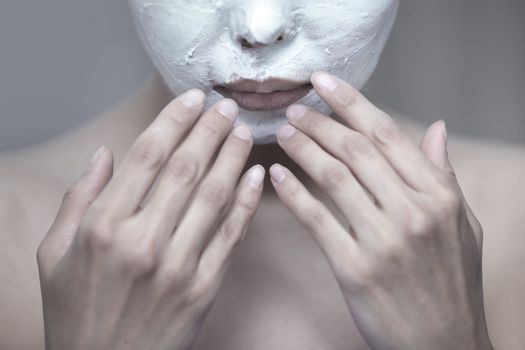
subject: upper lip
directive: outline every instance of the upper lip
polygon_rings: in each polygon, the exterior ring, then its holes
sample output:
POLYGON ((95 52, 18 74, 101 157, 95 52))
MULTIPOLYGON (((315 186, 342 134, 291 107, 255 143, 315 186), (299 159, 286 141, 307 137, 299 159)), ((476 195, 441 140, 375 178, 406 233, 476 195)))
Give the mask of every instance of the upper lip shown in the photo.
POLYGON ((278 78, 273 78, 262 81, 253 80, 247 79, 242 79, 226 84, 222 84, 218 87, 224 87, 238 92, 259 93, 263 94, 267 93, 271 93, 277 91, 283 91, 292 90, 309 83, 308 81, 296 81, 278 78))

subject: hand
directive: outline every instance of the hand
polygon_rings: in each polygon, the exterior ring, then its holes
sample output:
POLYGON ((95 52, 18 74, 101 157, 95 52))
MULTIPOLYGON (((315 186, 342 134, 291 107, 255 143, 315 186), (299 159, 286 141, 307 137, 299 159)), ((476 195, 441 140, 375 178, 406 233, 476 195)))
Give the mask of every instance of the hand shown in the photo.
POLYGON ((247 126, 239 126, 229 133, 239 110, 232 100, 223 100, 200 117, 205 95, 199 90, 191 90, 169 104, 135 142, 116 174, 112 176, 113 162, 111 152, 104 148, 96 155, 90 169, 66 192, 57 218, 39 248, 38 255, 45 324, 46 346, 47 350, 118 349, 189 349, 217 293, 234 246, 241 240, 260 201, 264 172, 261 166, 254 166, 237 186, 238 179, 252 147, 251 131, 247 126), (220 144, 223 144, 211 169, 206 170, 220 144))
POLYGON ((331 198, 348 222, 348 231, 319 200, 315 199, 289 170, 279 165, 271 167, 272 182, 280 198, 318 242, 332 267, 357 326, 367 343, 375 350, 486 349, 491 348, 485 322, 482 285, 482 229, 465 200, 449 161, 446 149, 446 134, 443 122, 434 123, 427 132, 419 149, 403 134, 393 119, 375 107, 356 90, 341 80, 319 71, 311 77, 317 92, 344 121, 346 125, 303 106, 291 106, 287 112, 289 124, 278 131, 279 144, 291 158, 297 162, 331 198))

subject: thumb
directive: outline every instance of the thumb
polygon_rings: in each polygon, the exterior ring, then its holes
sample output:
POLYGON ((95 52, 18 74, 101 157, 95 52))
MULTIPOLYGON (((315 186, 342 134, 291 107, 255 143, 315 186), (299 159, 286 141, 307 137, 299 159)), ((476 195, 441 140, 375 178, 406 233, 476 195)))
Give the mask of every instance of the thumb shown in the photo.
POLYGON ((420 149, 434 165, 443 171, 451 175, 455 176, 455 174, 448 156, 447 143, 447 134, 446 125, 443 120, 439 120, 431 125, 428 129, 420 144, 420 149))
POLYGON ((111 151, 103 145, 93 156, 89 167, 74 184, 69 187, 64 194, 62 202, 56 218, 47 234, 39 246, 37 256, 39 264, 45 261, 45 265, 56 263, 62 256, 69 247, 87 208, 100 193, 112 177, 113 169, 113 157, 111 151))

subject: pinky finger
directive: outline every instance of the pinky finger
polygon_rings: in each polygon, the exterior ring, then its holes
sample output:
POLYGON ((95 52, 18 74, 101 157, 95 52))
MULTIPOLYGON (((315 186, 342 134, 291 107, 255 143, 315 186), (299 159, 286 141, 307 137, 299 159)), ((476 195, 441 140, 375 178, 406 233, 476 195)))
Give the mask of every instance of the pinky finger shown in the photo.
POLYGON ((210 276, 215 279, 221 280, 226 271, 229 259, 233 250, 238 243, 243 239, 249 224, 255 213, 259 205, 262 193, 265 171, 262 166, 256 165, 249 170, 242 181, 235 199, 230 210, 218 227, 218 229, 208 246, 202 253, 197 272, 197 276, 203 277, 210 276))
POLYGON ((352 236, 337 220, 323 203, 314 197, 300 181, 287 169, 279 164, 274 164, 270 170, 273 185, 277 193, 281 200, 303 226, 312 236, 320 247, 335 271, 338 271, 348 265, 349 259, 357 249, 356 242, 352 236))

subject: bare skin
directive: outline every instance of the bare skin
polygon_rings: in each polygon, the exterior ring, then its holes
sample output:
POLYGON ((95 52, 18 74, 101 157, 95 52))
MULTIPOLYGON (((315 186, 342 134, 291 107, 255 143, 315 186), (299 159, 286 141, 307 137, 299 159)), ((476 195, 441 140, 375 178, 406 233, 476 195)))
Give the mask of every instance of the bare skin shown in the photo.
MULTIPOLYGON (((195 344, 194 349, 275 349, 320 349, 368 349, 354 324, 332 271, 319 248, 267 184, 261 204, 245 240, 236 251, 218 297, 195 344)), ((1 155, 1 185, 0 219, 2 230, 0 238, 0 275, 4 286, 0 293, 0 308, 4 314, 0 322, 0 348, 17 349, 43 349, 42 308, 35 255, 38 245, 54 220, 64 192, 86 167, 91 154, 103 143, 114 152, 115 166, 119 165, 135 139, 151 122, 170 99, 157 77, 151 77, 139 91, 121 105, 77 128, 47 142, 1 155)), ((525 340, 522 330, 525 326, 525 302, 521 296, 525 283, 525 277, 520 269, 525 253, 525 239, 521 233, 525 220, 517 208, 525 189, 519 185, 525 169, 525 150, 517 147, 460 138, 453 135, 449 139, 449 155, 464 193, 484 229, 484 249, 483 253, 485 309, 490 336, 496 349, 520 349, 525 340)), ((293 163, 277 145, 254 147, 247 167, 260 162, 267 168, 276 161, 289 168, 327 203, 327 197, 293 163)), ((418 144, 426 128, 404 117, 394 116, 403 131, 418 144)))

